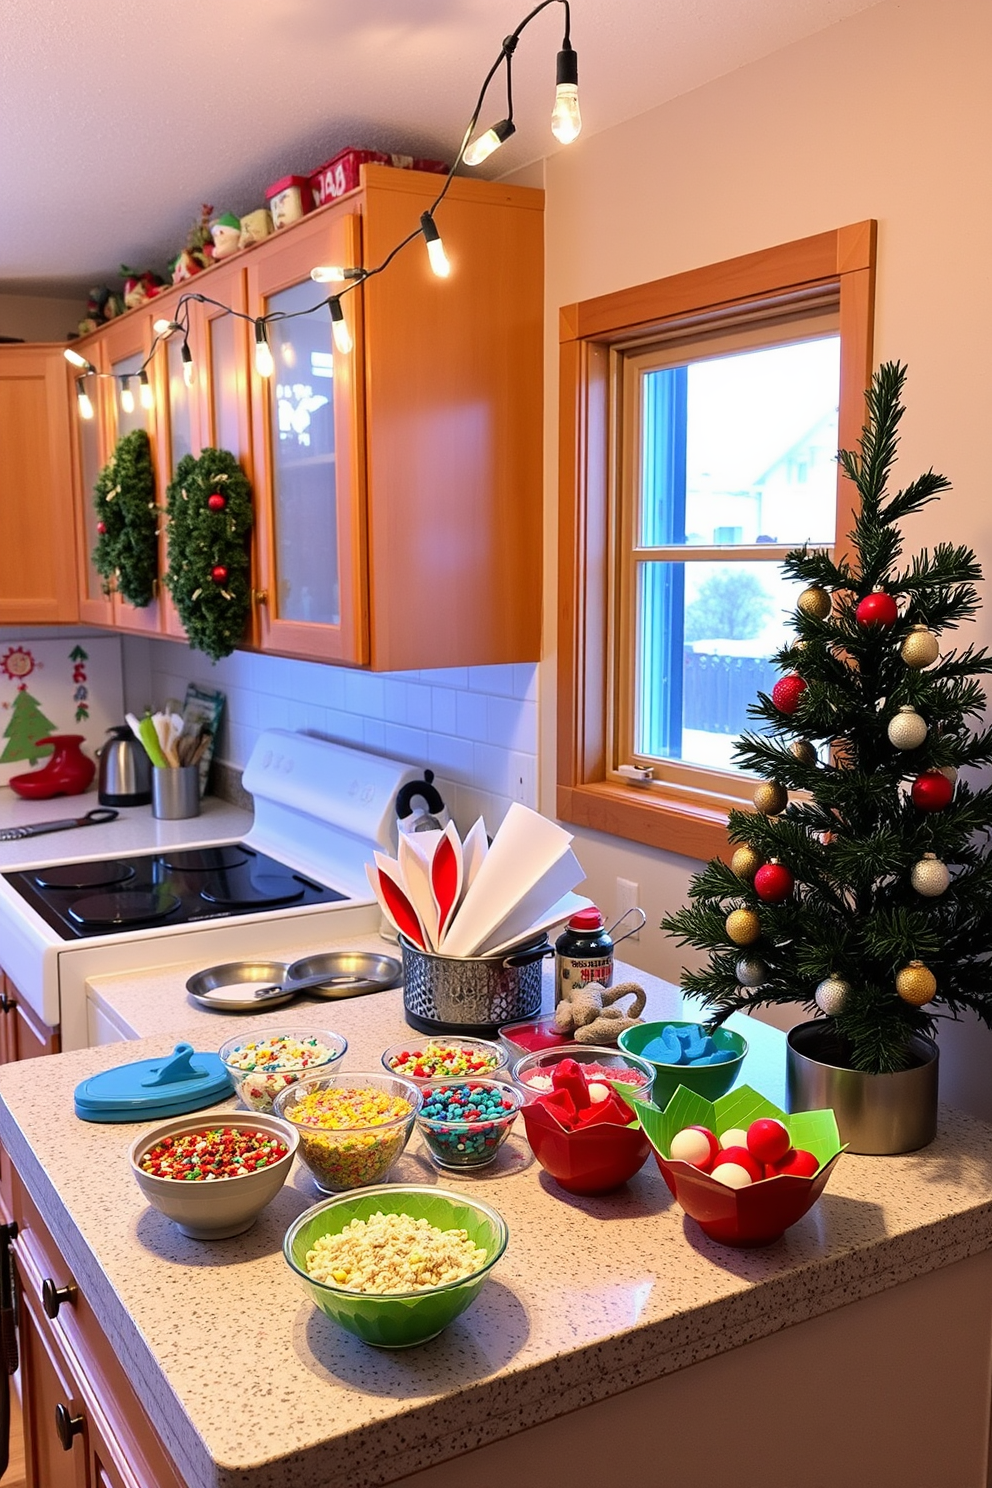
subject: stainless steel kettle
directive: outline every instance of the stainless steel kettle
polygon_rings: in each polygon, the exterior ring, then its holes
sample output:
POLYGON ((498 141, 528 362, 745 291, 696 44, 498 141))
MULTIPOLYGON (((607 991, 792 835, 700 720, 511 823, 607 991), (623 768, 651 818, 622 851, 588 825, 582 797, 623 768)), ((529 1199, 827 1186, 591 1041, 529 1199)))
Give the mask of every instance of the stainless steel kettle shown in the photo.
POLYGON ((151 765, 148 755, 127 724, 111 727, 108 732, 111 736, 98 752, 99 766, 98 799, 101 805, 116 807, 147 805, 151 800, 151 765))

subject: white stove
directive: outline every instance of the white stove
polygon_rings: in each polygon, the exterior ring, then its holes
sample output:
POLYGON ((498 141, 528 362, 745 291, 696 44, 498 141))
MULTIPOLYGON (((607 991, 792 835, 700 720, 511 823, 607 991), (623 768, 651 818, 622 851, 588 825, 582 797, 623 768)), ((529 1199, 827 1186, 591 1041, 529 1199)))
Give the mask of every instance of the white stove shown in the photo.
POLYGON ((381 915, 366 879, 365 866, 375 851, 395 848, 395 795, 419 774, 410 766, 301 734, 272 729, 260 735, 242 779, 254 799, 254 822, 242 839, 194 837, 145 854, 54 857, 39 839, 36 859, 6 871, 0 858, 0 964, 37 1015, 50 1026, 60 1025, 63 1050, 92 1043, 87 1027, 86 980, 94 975, 154 969, 201 959, 203 966, 255 955, 279 959, 299 945, 326 936, 329 941, 376 931, 381 915), (217 886, 247 879, 258 864, 256 879, 266 892, 254 897, 267 907, 255 907, 251 894, 218 891, 217 886), (209 863, 211 848, 224 848, 225 875, 205 877, 200 895, 199 862, 209 863), (166 912, 129 918, 127 911, 140 895, 166 912), (182 865, 186 894, 174 894, 167 876, 173 861, 182 865), (296 895, 274 892, 274 874, 304 888, 296 895), (86 920, 87 908, 100 900, 103 919, 86 920), (42 898, 46 894, 63 908, 54 914, 42 898), (171 906, 182 897, 182 910, 171 906))

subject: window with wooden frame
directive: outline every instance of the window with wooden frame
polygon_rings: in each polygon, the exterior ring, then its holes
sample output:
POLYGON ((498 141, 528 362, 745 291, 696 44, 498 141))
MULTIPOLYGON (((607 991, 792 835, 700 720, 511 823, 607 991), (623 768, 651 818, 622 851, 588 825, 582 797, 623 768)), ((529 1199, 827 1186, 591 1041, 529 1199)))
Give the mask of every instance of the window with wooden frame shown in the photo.
POLYGON ((558 764, 558 816, 570 822, 700 859, 726 854, 726 812, 750 798, 754 782, 734 768, 732 741, 748 724, 745 705, 778 676, 770 658, 783 643, 795 597, 778 567, 786 551, 805 542, 837 551, 849 528, 854 492, 840 478, 835 449, 854 446, 861 429, 871 369, 875 223, 865 222, 571 306, 561 311, 558 764))

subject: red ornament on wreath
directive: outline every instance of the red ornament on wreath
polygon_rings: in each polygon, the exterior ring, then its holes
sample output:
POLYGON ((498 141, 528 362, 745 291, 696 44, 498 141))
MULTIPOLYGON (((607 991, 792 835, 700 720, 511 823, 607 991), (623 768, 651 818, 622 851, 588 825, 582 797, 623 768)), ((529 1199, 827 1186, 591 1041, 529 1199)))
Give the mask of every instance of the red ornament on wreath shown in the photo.
POLYGON ((226 503, 226 498, 220 493, 212 493, 207 500, 207 505, 210 510, 216 512, 224 510, 226 503))
POLYGON ((942 810, 949 805, 953 797, 954 785, 946 776, 936 771, 929 771, 915 779, 911 791, 912 803, 921 811, 930 812, 942 810))
POLYGON ((788 715, 794 714, 807 687, 806 681, 796 673, 790 673, 780 679, 774 686, 772 692, 772 701, 776 708, 781 712, 788 715))
POLYGON ((758 897, 765 903, 776 904, 783 902, 792 894, 794 887, 794 877, 790 870, 775 859, 757 870, 754 878, 753 887, 758 897))
POLYGON ((212 567, 211 574, 212 581, 219 584, 226 582, 228 578, 228 568, 222 565, 212 567))
POLYGON ((885 628, 894 624, 898 618, 898 609, 895 599, 885 591, 874 591, 859 602, 855 612, 858 623, 865 628, 885 628))
POLYGON ((106 533, 106 525, 103 521, 99 521, 96 525, 96 530, 98 534, 102 536, 106 533))

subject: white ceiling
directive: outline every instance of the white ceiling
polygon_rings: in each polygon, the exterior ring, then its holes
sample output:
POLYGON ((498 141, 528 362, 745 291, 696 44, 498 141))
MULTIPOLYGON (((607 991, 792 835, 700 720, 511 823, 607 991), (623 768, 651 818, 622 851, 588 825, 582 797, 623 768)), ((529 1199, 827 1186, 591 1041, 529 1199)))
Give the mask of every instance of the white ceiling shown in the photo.
MULTIPOLYGON (((285 172, 306 173, 348 144, 451 159, 501 39, 527 12, 526 0, 203 0, 193 6, 129 0, 2 0, 0 7, 0 291, 59 294, 118 279, 118 264, 159 267, 180 248, 202 202, 241 213, 264 203, 265 186, 285 172)), ((572 0, 572 38, 578 57, 584 129, 598 132, 878 2, 867 0, 572 0)), ((559 149, 549 132, 556 52, 561 42, 563 8, 552 4, 525 32, 513 63, 517 135, 489 163, 489 175, 503 174, 559 149)), ((501 91, 493 91, 483 117, 491 123, 504 114, 501 91)))

